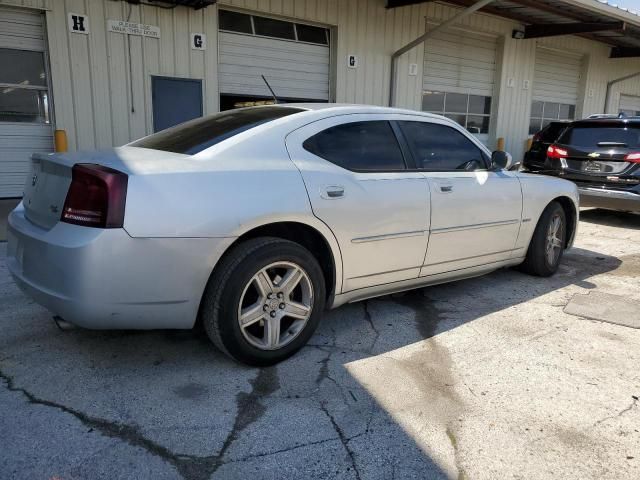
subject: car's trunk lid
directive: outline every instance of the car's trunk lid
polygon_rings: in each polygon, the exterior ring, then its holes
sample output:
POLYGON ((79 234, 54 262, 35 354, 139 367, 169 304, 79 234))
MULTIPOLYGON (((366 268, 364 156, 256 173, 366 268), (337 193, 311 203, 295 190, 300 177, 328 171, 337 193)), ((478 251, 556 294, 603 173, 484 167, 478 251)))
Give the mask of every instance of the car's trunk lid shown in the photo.
POLYGON ((637 165, 625 160, 626 152, 619 149, 601 146, 594 148, 579 148, 563 145, 559 146, 567 150, 568 155, 565 161, 567 170, 583 173, 596 176, 609 176, 613 174, 621 174, 637 165))
POLYGON ((188 156, 174 153, 131 147, 119 147, 109 149, 87 152, 59 153, 50 154, 40 153, 34 153, 31 158, 31 171, 26 180, 23 199, 26 217, 33 223, 45 229, 51 229, 60 219, 66 197, 72 178, 72 169, 75 164, 82 163, 96 164, 108 167, 120 171, 129 175, 176 171, 183 169, 194 168, 193 162, 186 161, 188 156))
POLYGON ((31 172, 26 180, 24 191, 23 202, 25 210, 25 216, 33 223, 45 229, 50 229, 59 221, 68 189, 71 182, 71 165, 61 162, 55 155, 39 154, 33 154, 31 161, 31 172))

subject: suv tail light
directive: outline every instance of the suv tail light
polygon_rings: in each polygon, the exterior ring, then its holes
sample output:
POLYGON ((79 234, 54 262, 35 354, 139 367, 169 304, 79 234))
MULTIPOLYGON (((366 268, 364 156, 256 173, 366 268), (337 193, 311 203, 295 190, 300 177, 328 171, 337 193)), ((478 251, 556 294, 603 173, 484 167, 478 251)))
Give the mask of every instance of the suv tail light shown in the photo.
POLYGON ((72 169, 72 181, 66 197, 60 221, 67 223, 98 228, 119 228, 123 226, 128 179, 126 174, 110 168, 94 164, 75 164, 72 169))
POLYGON ((640 163, 640 152, 635 152, 637 153, 631 153, 626 155, 625 157, 625 161, 631 162, 634 163, 640 163))
POLYGON ((547 151, 547 156, 548 158, 557 159, 567 158, 568 156, 568 151, 555 145, 550 145, 547 151))

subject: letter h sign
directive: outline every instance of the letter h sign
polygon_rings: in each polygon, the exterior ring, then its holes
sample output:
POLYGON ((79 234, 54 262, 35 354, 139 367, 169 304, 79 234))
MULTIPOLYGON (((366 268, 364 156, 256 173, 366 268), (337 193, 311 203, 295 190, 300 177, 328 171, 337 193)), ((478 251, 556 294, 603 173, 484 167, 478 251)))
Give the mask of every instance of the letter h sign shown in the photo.
POLYGON ((88 16, 80 14, 72 13, 68 13, 68 25, 69 31, 74 33, 87 34, 89 33, 89 20, 88 16))

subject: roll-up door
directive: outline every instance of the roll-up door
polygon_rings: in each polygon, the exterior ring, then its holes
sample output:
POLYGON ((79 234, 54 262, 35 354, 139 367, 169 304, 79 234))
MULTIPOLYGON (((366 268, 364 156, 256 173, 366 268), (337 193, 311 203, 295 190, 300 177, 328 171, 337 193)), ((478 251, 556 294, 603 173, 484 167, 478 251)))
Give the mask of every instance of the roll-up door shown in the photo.
POLYGON ((494 36, 459 30, 450 29, 437 32, 425 42, 423 81, 423 100, 422 109, 429 112, 441 114, 453 119, 484 140, 488 135, 495 78, 497 42, 497 38, 494 36))
POLYGON ((583 62, 583 57, 542 47, 537 47, 536 54, 535 71, 532 92, 532 103, 529 134, 535 134, 554 120, 573 120, 575 116, 575 109, 578 99, 578 94, 583 62))
POLYGON ((52 130, 50 122, 50 100, 46 64, 43 15, 35 12, 0 7, 0 66, 0 112, 0 198, 15 197, 22 196, 25 179, 30 169, 30 156, 32 152, 49 152, 53 150, 52 130))
POLYGON ((640 96, 634 96, 621 94, 620 97, 619 109, 619 113, 623 113, 629 116, 640 116, 640 96))
POLYGON ((287 101, 329 101, 329 83, 330 61, 329 32, 326 28, 234 12, 220 10, 219 56, 219 72, 220 92, 222 97, 235 97, 238 101, 256 99, 269 99, 272 95, 261 76, 264 76, 278 98, 287 101))

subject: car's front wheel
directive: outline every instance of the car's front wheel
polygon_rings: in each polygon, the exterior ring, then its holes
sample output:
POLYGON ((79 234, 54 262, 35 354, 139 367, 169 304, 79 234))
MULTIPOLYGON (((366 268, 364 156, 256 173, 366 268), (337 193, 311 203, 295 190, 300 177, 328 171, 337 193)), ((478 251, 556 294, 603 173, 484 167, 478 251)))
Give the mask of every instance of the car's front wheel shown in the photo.
POLYGON ((564 210, 558 202, 554 201, 549 204, 542 213, 535 230, 524 262, 521 266, 521 270, 527 273, 539 276, 545 277, 553 275, 558 269, 563 255, 566 243, 567 228, 566 215, 564 210))
POLYGON ((239 244, 224 257, 211 278, 204 295, 200 314, 202 322, 209 337, 218 348, 238 361, 252 365, 270 365, 290 357, 307 342, 318 325, 325 304, 325 287, 323 273, 317 261, 311 253, 299 244, 278 238, 257 238, 239 244))

